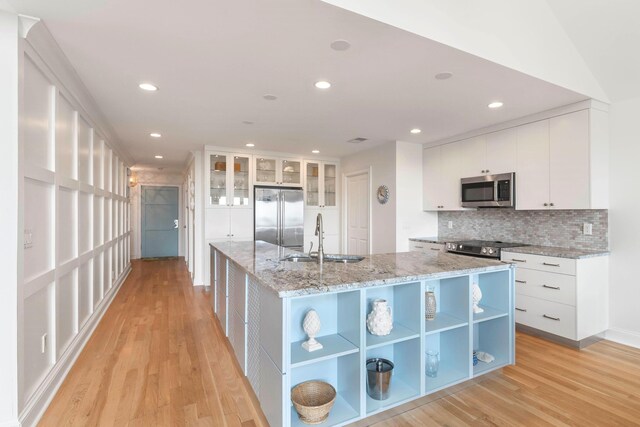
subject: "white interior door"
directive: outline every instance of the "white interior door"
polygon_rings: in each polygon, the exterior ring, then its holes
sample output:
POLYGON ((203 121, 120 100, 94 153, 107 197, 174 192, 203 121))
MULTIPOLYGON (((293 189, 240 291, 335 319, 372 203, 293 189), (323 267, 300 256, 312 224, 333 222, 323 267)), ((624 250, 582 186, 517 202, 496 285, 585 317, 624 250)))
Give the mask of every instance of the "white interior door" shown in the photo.
POLYGON ((347 177, 347 253, 355 255, 369 255, 369 172, 364 173, 347 177))

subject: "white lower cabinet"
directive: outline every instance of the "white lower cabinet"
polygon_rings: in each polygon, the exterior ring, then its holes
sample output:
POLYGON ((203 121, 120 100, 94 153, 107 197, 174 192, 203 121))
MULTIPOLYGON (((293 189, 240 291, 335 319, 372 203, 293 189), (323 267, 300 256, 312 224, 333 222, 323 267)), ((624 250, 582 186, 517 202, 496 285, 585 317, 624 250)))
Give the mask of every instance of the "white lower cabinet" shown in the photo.
POLYGON ((574 341, 580 341, 603 332, 608 328, 608 256, 603 256, 579 259, 573 259, 527 254, 503 252, 501 260, 515 263, 517 267, 515 277, 516 298, 515 311, 517 323, 574 341))
POLYGON ((414 241, 410 240, 409 243, 409 250, 412 251, 424 252, 428 253, 433 252, 444 252, 445 248, 444 244, 425 242, 414 241))
POLYGON ((230 310, 229 329, 229 340, 234 351, 236 359, 242 370, 243 374, 247 375, 247 351, 246 353, 247 345, 247 324, 235 310, 230 310))

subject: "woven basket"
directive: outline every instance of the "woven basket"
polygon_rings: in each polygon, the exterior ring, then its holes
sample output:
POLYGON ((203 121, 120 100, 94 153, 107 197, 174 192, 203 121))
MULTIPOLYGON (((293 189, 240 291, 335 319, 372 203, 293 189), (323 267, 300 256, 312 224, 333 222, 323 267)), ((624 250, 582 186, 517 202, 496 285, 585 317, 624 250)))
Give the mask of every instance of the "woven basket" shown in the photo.
POLYGON ((320 424, 326 420, 335 402, 336 396, 336 391, 333 386, 325 382, 312 380, 301 383, 292 388, 291 399, 298 414, 301 421, 306 424, 320 424))

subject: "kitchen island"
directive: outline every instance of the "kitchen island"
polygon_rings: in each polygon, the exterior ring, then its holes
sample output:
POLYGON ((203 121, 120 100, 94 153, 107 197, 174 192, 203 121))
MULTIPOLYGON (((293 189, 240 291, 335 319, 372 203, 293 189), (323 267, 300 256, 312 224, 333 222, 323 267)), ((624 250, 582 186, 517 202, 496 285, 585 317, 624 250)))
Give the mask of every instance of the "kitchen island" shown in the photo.
POLYGON ((500 262, 437 252, 432 254, 414 252, 372 255, 356 263, 325 262, 321 268, 317 263, 282 261, 296 252, 263 242, 223 242, 211 244, 212 306, 242 369, 253 389, 271 426, 302 425, 290 401, 290 390, 299 383, 314 379, 326 381, 333 385, 338 395, 329 417, 321 426, 343 425, 505 366, 514 363, 514 266, 500 262), (375 400, 367 395, 365 361, 373 356, 391 360, 395 365, 388 400, 375 400), (390 335, 376 336, 367 332, 366 317, 371 310, 371 301, 382 298, 392 307, 394 325, 390 335), (311 308, 320 315, 322 327, 317 339, 324 347, 309 353, 300 346, 307 338, 302 328, 303 318, 311 308), (436 296, 438 312, 435 320, 425 321, 425 291, 432 288, 436 296), (425 376, 425 354, 428 350, 439 352, 440 365, 436 377, 425 376), (482 313, 474 314, 472 307, 472 283, 477 283, 482 291, 482 313), (474 367, 472 354, 474 350, 490 353, 495 359, 489 363, 479 362, 474 367))

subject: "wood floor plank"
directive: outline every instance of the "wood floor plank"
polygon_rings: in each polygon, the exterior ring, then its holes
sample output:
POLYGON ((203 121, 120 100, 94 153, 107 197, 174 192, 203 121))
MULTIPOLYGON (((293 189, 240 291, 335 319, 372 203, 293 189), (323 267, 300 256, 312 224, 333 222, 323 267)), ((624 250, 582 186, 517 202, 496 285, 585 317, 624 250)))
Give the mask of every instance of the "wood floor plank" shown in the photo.
MULTIPOLYGON (((201 288, 193 288, 182 259, 152 261, 134 261, 132 271, 65 380, 40 422, 41 426, 163 426, 262 427, 268 425, 234 358, 210 307, 210 295, 201 288)), ((353 424, 358 427, 451 426, 640 426, 640 350, 603 340, 580 351, 517 332, 516 365, 400 406, 353 424)))

